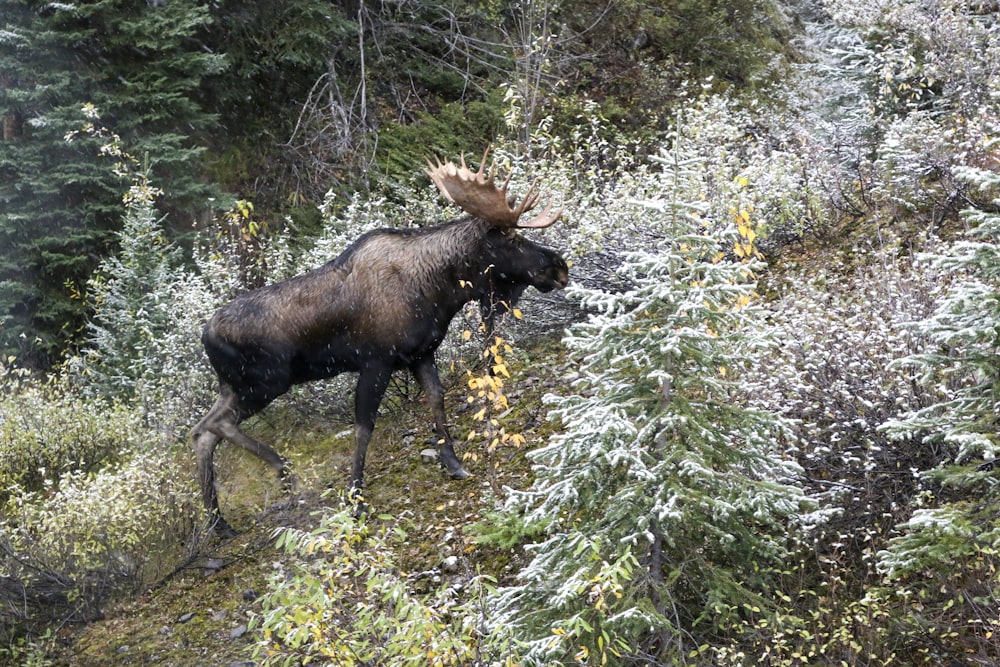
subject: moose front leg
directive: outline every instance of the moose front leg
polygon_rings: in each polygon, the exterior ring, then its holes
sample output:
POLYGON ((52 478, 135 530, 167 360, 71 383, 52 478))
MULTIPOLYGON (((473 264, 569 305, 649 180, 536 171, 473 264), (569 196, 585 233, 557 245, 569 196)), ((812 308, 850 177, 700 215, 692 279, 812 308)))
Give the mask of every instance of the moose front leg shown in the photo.
POLYGON ((359 375, 355 398, 355 429, 356 443, 349 495, 353 501, 360 498, 364 484, 364 469, 368 445, 372 436, 379 407, 391 375, 390 369, 379 366, 363 369, 359 375))
POLYGON ((444 407, 444 390, 439 378, 435 363, 432 357, 428 357, 415 364, 411 369, 420 384, 432 407, 438 440, 439 460, 448 473, 455 479, 463 479, 467 478, 471 475, 465 470, 456 455, 452 438, 446 424, 446 415, 444 407))

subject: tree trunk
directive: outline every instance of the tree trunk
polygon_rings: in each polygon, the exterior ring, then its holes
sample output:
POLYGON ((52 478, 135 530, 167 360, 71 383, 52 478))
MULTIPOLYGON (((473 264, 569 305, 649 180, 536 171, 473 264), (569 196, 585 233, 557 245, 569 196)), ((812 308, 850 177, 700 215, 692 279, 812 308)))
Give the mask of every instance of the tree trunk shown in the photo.
MULTIPOLYGON (((21 135, 21 126, 19 114, 13 109, 8 108, 3 111, 2 133, 0 139, 5 140, 11 140, 21 135)), ((4 90, 13 86, 13 77, 7 73, 0 75, 0 90, 4 90)))

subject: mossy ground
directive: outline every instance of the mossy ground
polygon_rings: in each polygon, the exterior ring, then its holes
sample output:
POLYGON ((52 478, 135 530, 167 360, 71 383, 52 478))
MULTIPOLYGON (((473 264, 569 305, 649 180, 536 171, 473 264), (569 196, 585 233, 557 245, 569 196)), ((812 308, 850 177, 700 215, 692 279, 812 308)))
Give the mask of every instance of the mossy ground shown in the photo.
MULTIPOLYGON (((59 666, 152 665, 183 667, 250 664, 253 634, 244 629, 278 562, 286 556, 273 545, 274 530, 286 526, 309 528, 317 523, 316 511, 339 504, 348 479, 354 444, 349 391, 323 406, 296 396, 273 406, 246 429, 288 457, 300 482, 294 493, 285 493, 274 472, 255 458, 231 446, 221 445, 216 458, 223 512, 241 534, 231 540, 207 539, 191 562, 137 598, 119 601, 105 610, 105 619, 80 627, 61 629, 52 641, 52 661, 59 666)), ((525 452, 545 440, 557 425, 548 422, 542 396, 556 390, 564 352, 554 338, 535 340, 518 351, 506 389, 511 408, 501 419, 508 432, 524 434, 526 445, 501 450, 487 458, 477 442, 463 442, 473 425, 475 411, 465 408, 469 391, 463 374, 455 372, 446 379, 448 412, 460 452, 479 454, 465 462, 472 478, 452 481, 437 464, 422 461, 420 451, 433 446, 430 409, 411 385, 396 386, 385 401, 368 454, 366 470, 366 501, 374 508, 370 521, 391 521, 406 531, 408 538, 399 545, 396 561, 407 574, 434 570, 446 555, 460 555, 467 571, 487 574, 501 581, 510 576, 518 551, 478 545, 467 528, 496 506, 502 486, 522 488, 531 482, 531 469, 525 452)))

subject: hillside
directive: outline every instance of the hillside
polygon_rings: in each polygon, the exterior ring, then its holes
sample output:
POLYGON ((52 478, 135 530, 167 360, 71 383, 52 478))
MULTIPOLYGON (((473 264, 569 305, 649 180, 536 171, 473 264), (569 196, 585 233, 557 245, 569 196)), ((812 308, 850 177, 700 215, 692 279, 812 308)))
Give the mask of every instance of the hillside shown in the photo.
MULTIPOLYGON (((261 613, 260 596, 289 557, 274 545, 274 530, 286 527, 314 529, 318 524, 317 512, 341 511, 354 442, 349 413, 337 410, 330 414, 296 413, 294 406, 284 405, 252 427, 253 434, 276 444, 291 460, 302 485, 293 494, 283 495, 271 470, 237 451, 219 453, 224 510, 242 535, 229 541, 210 537, 177 571, 138 597, 110 605, 103 619, 81 627, 67 626, 54 635, 52 665, 156 664, 180 666, 253 664, 249 656, 255 636, 246 629, 251 613, 261 613)), ((525 447, 505 449, 467 465, 475 477, 461 481, 449 480, 436 463, 426 463, 421 456, 433 434, 428 407, 418 399, 399 396, 383 412, 371 448, 366 499, 376 514, 367 519, 370 531, 403 530, 407 536, 393 546, 399 576, 419 591, 448 585, 459 591, 484 574, 500 582, 512 576, 520 550, 477 545, 471 528, 493 509, 503 486, 523 487, 531 469, 524 456, 533 443, 543 440, 555 425, 546 423, 542 395, 557 388, 567 370, 553 341, 538 340, 527 344, 513 373, 510 413, 504 423, 527 438, 525 447), (496 475, 486 472, 496 464, 496 475)), ((448 392, 449 406, 463 403, 465 391, 459 383, 448 392)), ((468 410, 454 416, 456 432, 467 430, 471 416, 468 410)), ((347 607, 359 601, 347 596, 339 602, 347 607)))
MULTIPOLYGON (((663 7, 590 7, 591 24, 555 21, 569 6, 388 7, 329 25, 342 48, 318 75, 295 125, 299 143, 285 145, 302 180, 260 207, 242 198, 180 235, 171 178, 131 152, 131 138, 95 109, 66 136, 70 145, 97 147, 115 163, 88 167, 128 185, 109 243, 96 253, 82 296, 89 314, 56 366, 4 355, 0 368, 0 665, 336 665, 548 666, 564 665, 991 665, 1000 661, 998 427, 1000 384, 1000 99, 1000 17, 993 3, 839 2, 668 3, 663 7), (221 444, 216 459, 222 511, 241 534, 228 540, 212 533, 199 490, 189 433, 217 396, 201 340, 203 324, 238 294, 308 272, 344 253, 368 261, 333 265, 338 294, 377 300, 367 324, 403 321, 398 292, 431 276, 444 287, 409 313, 440 313, 456 293, 468 296, 437 351, 452 429, 472 479, 452 481, 422 451, 433 445, 431 411, 415 380, 397 372, 381 408, 368 460, 365 521, 343 499, 354 441, 353 374, 298 386, 244 425, 287 457, 299 484, 287 494, 272 470, 233 445, 221 444), (513 233, 492 220, 446 225, 458 212, 421 172, 427 152, 449 159, 479 151, 492 136, 492 160, 516 201, 539 187, 540 203, 566 209, 556 225, 513 233), (552 287, 565 266, 569 286, 493 306, 509 312, 494 337, 486 337, 481 306, 530 284, 552 287), (437 79, 413 62, 447 63, 478 48, 490 51, 437 79), (348 291, 345 265, 366 280, 367 290, 348 291), (379 168, 350 183, 354 160, 379 168), (424 110, 387 118, 417 98, 424 110), (425 40, 452 36, 446 55, 425 40), (361 237, 382 253, 347 249, 361 237), (466 234, 432 246, 442 229, 466 234), (499 245, 461 245, 478 234, 499 245)), ((272 310, 248 308, 245 326, 262 348, 284 352, 326 303, 296 281, 294 315, 267 326, 272 310)), ((238 366, 266 384, 280 353, 238 366)), ((68 2, 28 21, 36 28, 75 9, 68 2)), ((119 16, 113 2, 91 8, 119 16)))

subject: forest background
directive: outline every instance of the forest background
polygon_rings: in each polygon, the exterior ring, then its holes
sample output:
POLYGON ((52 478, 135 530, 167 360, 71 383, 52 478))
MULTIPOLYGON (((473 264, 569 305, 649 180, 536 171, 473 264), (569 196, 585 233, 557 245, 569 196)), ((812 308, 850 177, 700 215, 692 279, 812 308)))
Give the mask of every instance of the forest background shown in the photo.
POLYGON ((994 664, 999 660, 997 469, 1000 336, 998 6, 989 0, 649 2, 534 1, 493 3, 152 1, 34 2, 0 2, 0 499, 0 662, 14 664, 265 664, 613 665, 994 664), (367 229, 433 224, 451 216, 420 171, 425 157, 480 153, 487 145, 521 191, 537 176, 567 209, 566 221, 532 236, 572 257, 573 286, 563 295, 528 298, 495 340, 482 340, 475 311, 464 314, 441 351, 455 415, 480 482, 457 488, 413 460, 427 428, 411 386, 396 382, 376 447, 388 461, 369 489, 381 514, 359 522, 328 487, 342 489, 350 440, 349 379, 301 389, 252 426, 290 455, 306 488, 281 503, 278 482, 234 453, 220 462, 224 500, 245 535, 225 544, 210 535, 198 504, 187 432, 211 402, 213 380, 197 342, 203 321, 233 294, 319 266, 367 229))

